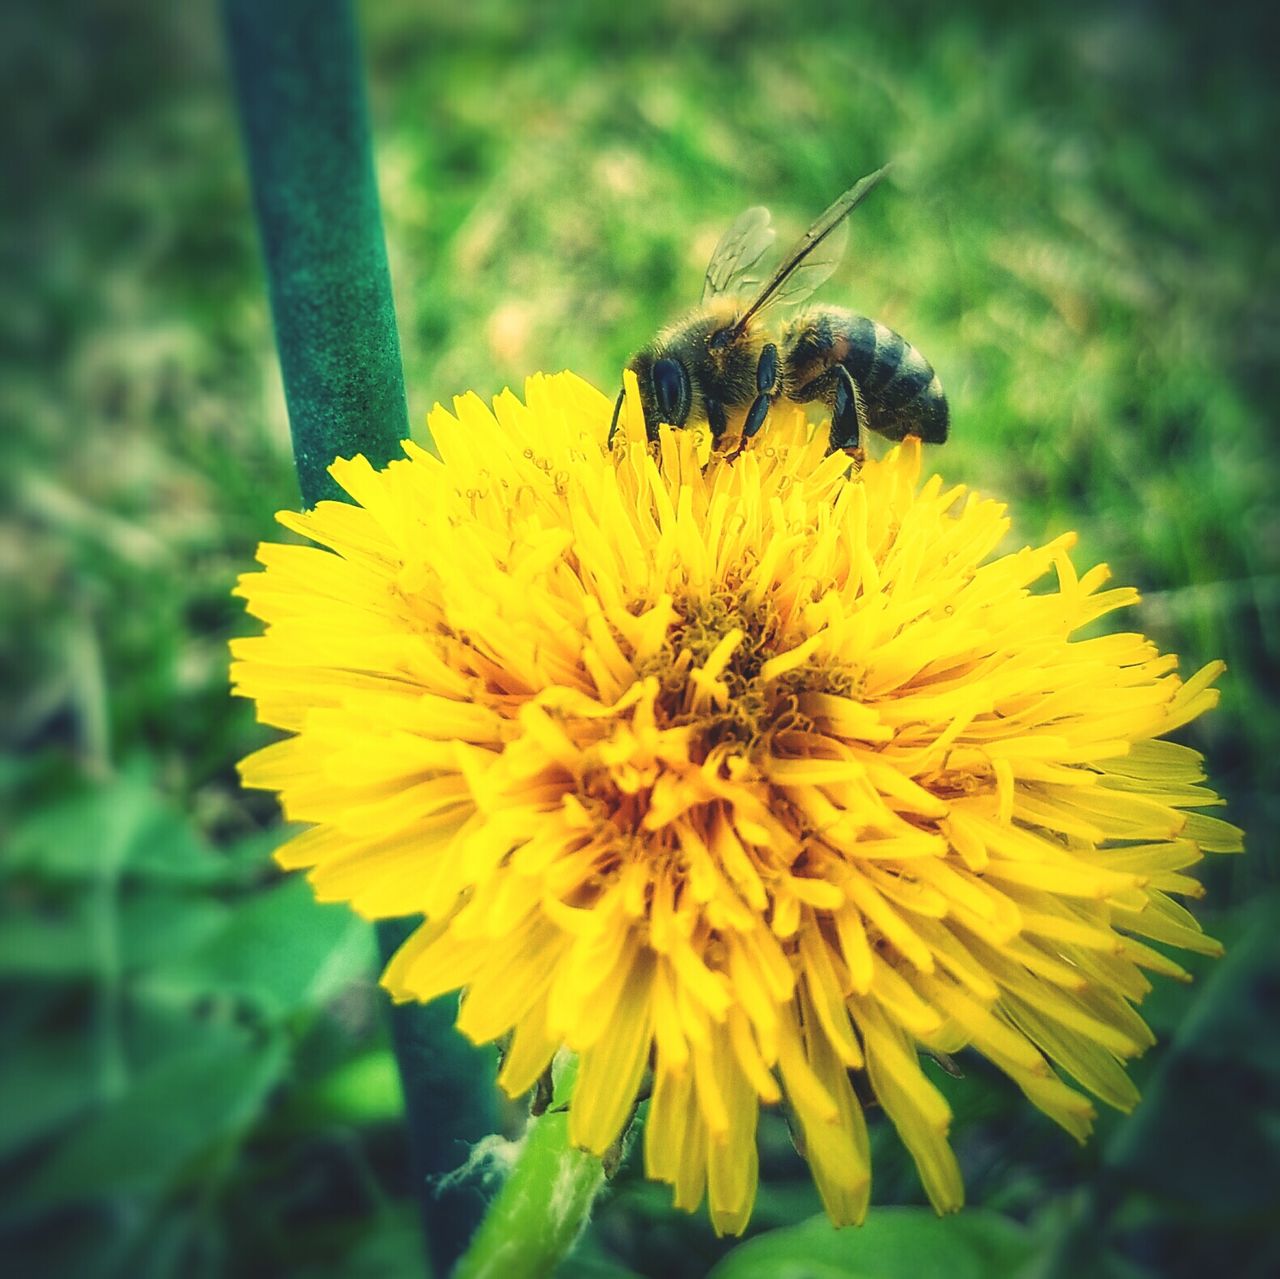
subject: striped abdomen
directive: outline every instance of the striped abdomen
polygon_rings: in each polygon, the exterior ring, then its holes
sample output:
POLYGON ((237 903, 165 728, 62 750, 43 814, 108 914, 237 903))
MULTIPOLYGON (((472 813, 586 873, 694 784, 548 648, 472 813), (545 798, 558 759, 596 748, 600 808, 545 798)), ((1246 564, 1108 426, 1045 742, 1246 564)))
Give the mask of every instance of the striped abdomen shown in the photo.
POLYGON ((871 430, 896 441, 911 433, 931 444, 947 440, 950 411, 938 377, 924 356, 898 334, 874 320, 837 308, 816 308, 797 318, 784 336, 784 382, 788 398, 803 402, 829 399, 833 365, 842 364, 861 392, 871 430))

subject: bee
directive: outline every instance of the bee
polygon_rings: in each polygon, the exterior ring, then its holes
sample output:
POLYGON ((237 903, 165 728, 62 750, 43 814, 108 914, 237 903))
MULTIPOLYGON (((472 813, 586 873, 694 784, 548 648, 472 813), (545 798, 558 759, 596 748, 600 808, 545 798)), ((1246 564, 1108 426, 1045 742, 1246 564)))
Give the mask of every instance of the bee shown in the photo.
MULTIPOLYGON (((766 208, 746 209, 720 238, 707 267, 701 306, 667 328, 629 359, 628 367, 636 374, 647 434, 656 441, 659 422, 679 428, 706 422, 716 443, 725 435, 740 437, 739 450, 760 431, 777 399, 823 404, 832 417, 828 452, 860 450, 866 429, 896 441, 911 433, 930 443, 944 443, 949 431, 949 407, 939 380, 928 360, 900 335, 874 320, 834 306, 815 306, 793 317, 775 337, 768 322, 780 308, 802 304, 836 269, 847 242, 847 218, 887 173, 887 165, 849 188, 811 225, 762 284, 759 267, 776 238, 766 208)), ((613 441, 625 393, 619 393, 609 437, 613 441)))

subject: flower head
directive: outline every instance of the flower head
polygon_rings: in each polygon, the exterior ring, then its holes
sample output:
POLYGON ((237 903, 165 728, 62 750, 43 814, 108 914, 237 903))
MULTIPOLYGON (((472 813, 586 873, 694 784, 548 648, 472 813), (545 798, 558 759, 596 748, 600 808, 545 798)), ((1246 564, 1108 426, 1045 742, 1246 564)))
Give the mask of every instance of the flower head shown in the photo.
POLYGON ((1076 574, 1068 536, 996 557, 1009 524, 1002 505, 919 475, 920 447, 912 440, 856 472, 794 408, 777 408, 761 438, 733 461, 712 452, 703 432, 664 430, 657 453, 647 448, 633 384, 618 443, 606 445, 612 404, 568 374, 530 380, 526 400, 463 398, 430 419, 440 459, 414 446, 382 472, 357 457, 331 469, 355 505, 330 502, 280 521, 318 546, 266 545, 239 589, 267 633, 235 642, 234 682, 287 737, 243 762, 245 784, 279 791, 287 818, 310 826, 278 853, 283 866, 308 869, 317 894, 371 916, 425 916, 383 977, 396 998, 426 1000, 462 988, 458 1026, 478 1043, 510 1036, 499 1081, 513 1097, 529 1090, 563 1045, 580 1056, 569 1121, 574 1142, 600 1153, 618 1139, 652 1070, 644 1162, 690 1210, 706 1195, 717 1230, 741 1231, 754 1202, 758 1105, 786 1101, 829 1215, 839 1224, 863 1217, 871 1183, 866 1125, 849 1076, 860 1071, 912 1154, 938 1210, 958 1207, 963 1185, 947 1136, 950 1111, 919 1055, 970 1047, 994 1062, 1041 1109, 1082 1139, 1094 1115, 1084 1091, 1125 1110, 1138 1099, 1121 1063, 1153 1041, 1134 1007, 1150 987, 1143 970, 1185 976, 1152 942, 1216 952, 1175 896, 1200 892, 1186 870, 1203 852, 1239 849, 1239 830, 1193 810, 1216 803, 1194 751, 1160 738, 1216 703, 1216 664, 1187 680, 1139 633, 1075 635, 1098 617, 1137 599, 1132 589, 1104 590, 1105 567, 1076 574))

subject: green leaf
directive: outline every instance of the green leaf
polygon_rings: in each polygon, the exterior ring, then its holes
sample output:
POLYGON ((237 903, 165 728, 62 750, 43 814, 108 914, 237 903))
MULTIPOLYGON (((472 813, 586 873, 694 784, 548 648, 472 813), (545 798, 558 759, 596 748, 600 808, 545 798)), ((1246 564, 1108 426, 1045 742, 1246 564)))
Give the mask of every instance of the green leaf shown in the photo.
POLYGON ((417 1213, 412 1211, 394 1215, 386 1213, 352 1252, 338 1260, 330 1273, 337 1279, 415 1279, 427 1276, 427 1266, 423 1251, 422 1225, 417 1213))
POLYGON ((13 830, 6 858, 7 873, 26 872, 50 879, 90 879, 117 872, 172 883, 204 884, 229 879, 230 863, 209 849, 188 817, 142 777, 125 774, 105 783, 85 787, 59 802, 37 810, 13 830))
POLYGON ((66 1034, 27 1040, 0 1056, 0 1095, 6 1102, 0 1109, 0 1157, 8 1155, 65 1124, 91 1104, 94 1086, 92 1058, 81 1035, 66 1034))
POLYGON ((1106 1153, 1107 1170, 1132 1185, 1191 1207, 1200 1215, 1231 1219, 1280 1212, 1280 1125, 1271 1117, 1280 1112, 1280 939, 1280 900, 1273 894, 1253 902, 1244 934, 1211 972, 1170 1045, 1164 1050, 1135 1115, 1119 1127, 1106 1153))
POLYGON ((644 1279, 640 1273, 621 1264, 608 1256, 589 1233, 578 1242, 571 1254, 556 1268, 557 1279, 644 1279))
POLYGON ((49 911, 28 909, 19 914, 11 909, 0 916, 0 978, 78 978, 92 975, 99 969, 89 922, 91 904, 82 898, 49 911))
POLYGON ((166 1188, 189 1162, 218 1145, 236 1139, 256 1118, 270 1089, 281 1079, 287 1060, 283 1036, 255 1037, 241 1032, 211 1028, 195 1044, 135 1077, 120 1098, 83 1121, 37 1170, 22 1197, 30 1202, 49 1203, 105 1195, 154 1193, 166 1188))
POLYGON ((355 980, 369 980, 374 970, 375 950, 372 931, 367 922, 354 915, 345 905, 317 904, 305 879, 294 876, 250 897, 237 907, 227 923, 203 945, 148 981, 153 989, 167 993, 229 991, 258 1003, 267 1013, 283 1017, 299 1009, 319 1006, 355 980))
POLYGON ((980 1209, 968 1209, 955 1216, 940 1218, 925 1208, 872 1207, 863 1226, 836 1230, 825 1217, 815 1217, 802 1224, 765 1233, 735 1248, 710 1271, 710 1279, 920 1279, 924 1276, 944 1275, 949 1279, 1009 1279, 1032 1258, 1034 1244, 1028 1231, 1008 1218, 980 1209))
POLYGON ((327 1120, 357 1125, 363 1125, 401 1120, 404 1113, 403 1091, 394 1054, 388 1049, 382 1049, 350 1060, 333 1070, 297 1099, 297 1103, 306 1113, 310 1121, 327 1120))
POLYGON ((226 904, 209 897, 141 887, 125 894, 120 904, 119 933, 122 966, 128 971, 171 964, 216 934, 225 925, 232 911, 226 904))
POLYGON ((95 978, 114 965, 125 971, 171 961, 214 933, 227 917, 227 908, 215 900, 161 890, 127 890, 105 907, 112 913, 104 935, 103 905, 93 892, 17 912, 11 908, 0 917, 0 976, 45 979, 58 978, 81 979, 95 978), (111 947, 109 959, 103 948, 111 947))

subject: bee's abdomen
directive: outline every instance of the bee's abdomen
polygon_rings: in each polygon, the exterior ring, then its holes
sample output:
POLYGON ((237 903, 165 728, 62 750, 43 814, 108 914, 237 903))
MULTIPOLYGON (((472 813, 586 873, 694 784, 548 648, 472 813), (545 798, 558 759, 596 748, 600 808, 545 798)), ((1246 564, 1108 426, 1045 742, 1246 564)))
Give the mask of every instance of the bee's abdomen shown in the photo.
POLYGON ((819 397, 807 394, 837 362, 848 370, 862 394, 872 430, 895 440, 915 433, 927 442, 940 443, 947 438, 950 411, 938 377, 928 360, 899 334, 872 319, 835 308, 816 310, 800 321, 791 333, 786 352, 788 393, 793 399, 805 400, 819 397))

